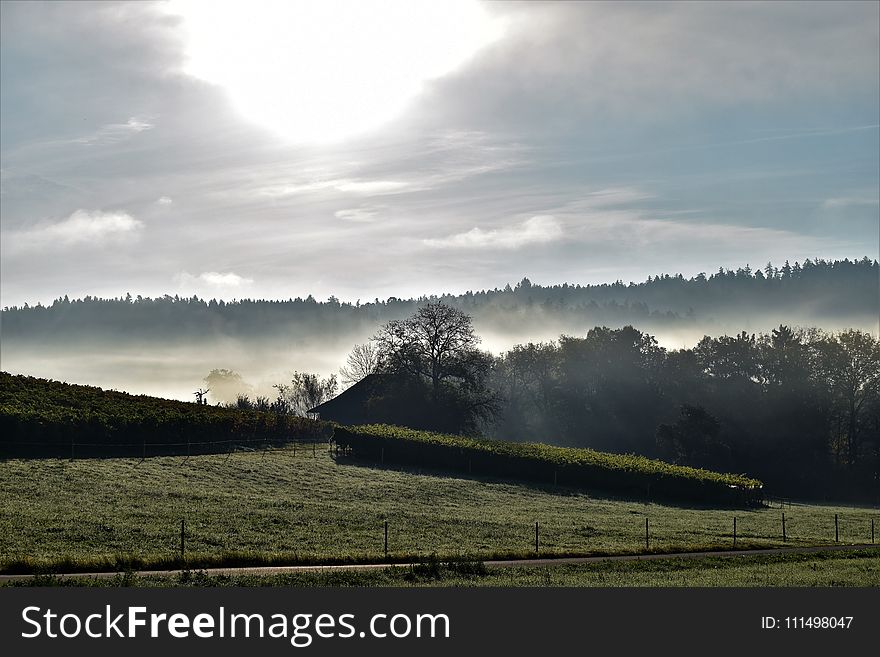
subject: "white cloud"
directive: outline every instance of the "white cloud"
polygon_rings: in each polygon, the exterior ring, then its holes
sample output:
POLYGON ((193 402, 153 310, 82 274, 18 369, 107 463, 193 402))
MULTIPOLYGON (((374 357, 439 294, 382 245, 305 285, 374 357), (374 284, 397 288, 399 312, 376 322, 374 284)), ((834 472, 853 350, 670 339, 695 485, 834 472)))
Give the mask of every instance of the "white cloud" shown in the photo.
POLYGON ((469 231, 438 239, 426 239, 422 242, 427 246, 434 248, 492 249, 517 249, 529 244, 538 244, 556 241, 562 237, 563 231, 561 224, 552 215, 537 215, 515 226, 486 230, 476 227, 469 231))
POLYGON ((169 205, 173 203, 173 201, 170 197, 166 196, 163 196, 158 199, 157 199, 156 203, 160 205, 169 205))
POLYGON ((101 245, 109 243, 118 243, 137 239, 144 226, 143 222, 124 212, 114 212, 88 211, 79 209, 62 221, 19 232, 13 239, 21 248, 53 248, 83 245, 101 245))
POLYGON ((409 183, 401 181, 385 180, 346 180, 337 182, 333 185, 337 191, 370 194, 374 194, 393 193, 408 187, 409 183))
POLYGON ((247 285, 253 283, 253 279, 246 278, 232 272, 227 272, 223 273, 210 271, 201 273, 198 277, 199 280, 209 285, 217 287, 234 288, 239 288, 247 285))
POLYGON ((354 222, 369 222, 374 220, 379 213, 379 209, 374 207, 360 207, 358 208, 343 209, 335 212, 335 217, 342 220, 354 222))
POLYGON ((410 187, 412 183, 395 180, 370 180, 339 178, 332 179, 300 181, 263 187, 258 191, 258 195, 279 198, 321 191, 334 190, 339 192, 372 195, 394 194, 410 187))
POLYGON ((152 129, 155 126, 146 119, 142 117, 131 117, 124 123, 116 123, 108 124, 103 126, 93 133, 71 140, 75 143, 90 145, 101 143, 113 143, 121 141, 139 133, 152 129))
POLYGON ((242 276, 231 271, 224 272, 208 271, 195 275, 184 270, 173 277, 177 284, 179 291, 185 294, 196 294, 202 296, 218 295, 222 297, 227 296, 234 296, 249 289, 254 283, 253 279, 242 276))

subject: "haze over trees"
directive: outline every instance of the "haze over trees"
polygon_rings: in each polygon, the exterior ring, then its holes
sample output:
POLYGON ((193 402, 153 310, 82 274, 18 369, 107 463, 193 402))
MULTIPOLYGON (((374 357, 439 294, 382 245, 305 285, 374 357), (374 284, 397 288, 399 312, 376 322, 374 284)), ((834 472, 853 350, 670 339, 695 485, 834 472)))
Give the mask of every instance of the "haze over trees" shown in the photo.
POLYGON ((768 333, 704 337, 694 349, 667 350, 659 347, 653 337, 630 326, 620 329, 594 328, 583 338, 564 336, 555 342, 520 345, 498 358, 492 382, 504 403, 497 423, 486 428, 488 435, 527 442, 540 435, 547 442, 659 457, 672 462, 728 472, 746 472, 767 482, 773 489, 793 494, 877 497, 880 493, 880 342, 871 334, 856 330, 831 333, 816 329, 794 330, 784 324, 768 333))
MULTIPOLYGON (((363 401, 365 421, 524 442, 539 442, 660 458, 673 463, 726 472, 740 472, 760 478, 777 494, 863 498, 880 497, 880 340, 858 329, 836 332, 780 326, 767 333, 740 332, 731 336, 703 337, 694 348, 667 350, 651 335, 628 325, 622 328, 594 327, 583 337, 562 335, 555 341, 521 344, 496 357, 478 349, 479 339, 467 314, 441 303, 429 303, 408 318, 385 323, 371 341, 377 362, 373 371, 380 379, 363 401)), ((305 381, 320 381, 316 375, 299 375, 305 381)))
POLYGON ((686 330, 712 334, 741 330, 743 321, 756 328, 766 324, 765 331, 781 323, 876 330, 880 303, 880 264, 866 257, 859 260, 826 261, 819 259, 754 269, 749 266, 686 278, 680 275, 659 275, 638 283, 536 285, 524 277, 516 286, 422 298, 343 302, 333 298, 319 303, 311 295, 283 300, 211 300, 173 296, 69 299, 63 296, 48 306, 7 307, 2 310, 3 341, 22 343, 63 339, 66 343, 92 340, 177 342, 188 339, 203 343, 215 338, 249 339, 281 336, 311 345, 345 338, 348 345, 369 338, 379 324, 407 317, 428 301, 441 301, 470 315, 484 339, 487 333, 520 336, 520 342, 538 334, 578 333, 596 325, 620 326, 630 324, 652 331, 686 330))
POLYGON ((622 327, 630 324, 654 336, 664 348, 693 347, 703 335, 734 335, 742 330, 767 332, 783 323, 790 326, 820 326, 827 330, 860 329, 877 334, 880 311, 880 264, 866 257, 860 260, 814 261, 754 269, 746 267, 689 277, 663 274, 639 283, 537 285, 526 278, 501 288, 413 299, 318 301, 309 296, 280 300, 214 300, 166 296, 152 299, 129 295, 116 299, 59 299, 48 306, 10 307, 1 312, 4 370, 181 399, 192 399, 193 385, 215 367, 236 370, 253 388, 252 394, 275 398, 274 383, 287 380, 293 368, 326 376, 337 372, 343 386, 349 383, 339 369, 354 345, 367 343, 381 324, 406 318, 427 303, 440 301, 470 315, 482 348, 496 355, 518 344, 555 340, 560 334, 583 336, 594 326, 622 327))
MULTIPOLYGON (((538 286, 525 279, 514 287, 433 298, 347 303, 309 298, 284 301, 206 301, 193 298, 60 299, 48 307, 6 308, 2 314, 4 363, 50 363, 66 358, 86 369, 115 348, 120 353, 152 354, 158 364, 171 344, 196 354, 215 338, 220 354, 208 367, 183 371, 181 398, 192 399, 192 387, 204 371, 211 401, 302 414, 337 393, 336 368, 344 386, 375 372, 390 381, 369 402, 374 420, 440 431, 637 453, 699 467, 746 473, 787 494, 878 497, 880 477, 880 422, 878 334, 880 311, 880 264, 866 258, 858 261, 814 261, 685 277, 663 275, 638 284, 538 286), (228 359, 233 344, 245 366, 261 357, 300 371, 261 380, 228 359), (509 343, 493 355, 481 349, 493 331, 504 331, 509 343), (665 331, 686 327, 691 340, 662 340, 665 331), (325 350, 327 367, 315 367, 308 359, 325 350), (797 320, 816 316, 815 329, 797 320)), ((103 380, 54 375, 69 380, 108 385, 103 380)))
POLYGON ((240 373, 226 368, 215 368, 203 380, 211 394, 212 400, 223 403, 230 403, 236 401, 239 396, 247 397, 251 392, 252 387, 244 381, 240 373))

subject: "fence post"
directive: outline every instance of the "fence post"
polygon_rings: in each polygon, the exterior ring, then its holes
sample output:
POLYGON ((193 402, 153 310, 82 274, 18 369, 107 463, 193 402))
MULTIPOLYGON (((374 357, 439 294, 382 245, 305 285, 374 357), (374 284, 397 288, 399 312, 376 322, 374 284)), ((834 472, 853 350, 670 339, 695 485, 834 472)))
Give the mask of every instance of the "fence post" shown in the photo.
POLYGON ((874 544, 875 540, 874 523, 874 519, 872 516, 871 521, 871 543, 874 544))
POLYGON ((74 440, 72 436, 71 441, 71 460, 74 460, 75 456, 74 447, 74 440))
POLYGON ((317 443, 313 442, 313 457, 317 456, 316 455, 316 444, 317 443))
POLYGON ((835 526, 835 542, 839 542, 839 535, 838 518, 838 514, 834 514, 835 526))
POLYGON ((557 486, 557 470, 554 470, 554 482, 553 480, 554 487, 557 486))
POLYGON ((782 527, 783 541, 785 542, 787 541, 786 530, 785 518, 785 514, 786 513, 782 512, 782 527))
POLYGON ((647 517, 645 519, 645 540, 646 550, 650 549, 649 548, 649 521, 647 517))
POLYGON ((535 552, 538 553, 539 551, 539 524, 537 520, 535 523, 535 552))
POLYGON ((388 522, 386 519, 384 522, 384 554, 386 558, 388 555, 388 522))
POLYGON ((734 516, 733 521, 733 545, 734 549, 736 547, 737 531, 737 520, 736 516, 734 516))
POLYGON ((180 546, 181 564, 185 563, 185 519, 181 518, 180 541, 180 546))
POLYGON ((380 463, 383 464, 384 464, 384 447, 381 447, 380 450, 380 463))
POLYGON ((145 460, 146 454, 146 442, 144 438, 143 445, 142 456, 142 460, 145 460))

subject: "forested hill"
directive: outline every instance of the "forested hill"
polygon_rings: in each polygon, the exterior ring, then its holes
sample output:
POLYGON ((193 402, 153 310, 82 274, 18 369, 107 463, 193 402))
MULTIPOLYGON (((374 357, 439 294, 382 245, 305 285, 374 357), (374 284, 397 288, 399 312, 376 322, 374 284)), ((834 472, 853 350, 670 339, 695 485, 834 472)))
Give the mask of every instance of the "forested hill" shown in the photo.
MULTIPOLYGON (((808 260, 778 267, 769 264, 762 269, 740 268, 686 278, 680 275, 658 275, 640 283, 534 285, 526 277, 515 286, 439 297, 443 301, 472 315, 479 330, 504 330, 514 317, 521 331, 548 326, 559 331, 579 332, 595 325, 634 324, 646 329, 688 329, 716 333, 731 329, 771 327, 780 323, 818 325, 830 328, 857 327, 876 332, 880 305, 880 265, 867 257, 860 260, 808 260)), ((405 316, 427 298, 341 302, 333 297, 320 303, 310 295, 303 299, 218 301, 172 296, 145 298, 128 296, 114 299, 86 298, 75 300, 60 298, 54 304, 5 308, 2 312, 3 339, 96 338, 102 335, 146 339, 173 339, 221 336, 248 338, 282 334, 294 329, 301 335, 313 333, 346 335, 359 329, 369 330, 387 320, 405 316)))

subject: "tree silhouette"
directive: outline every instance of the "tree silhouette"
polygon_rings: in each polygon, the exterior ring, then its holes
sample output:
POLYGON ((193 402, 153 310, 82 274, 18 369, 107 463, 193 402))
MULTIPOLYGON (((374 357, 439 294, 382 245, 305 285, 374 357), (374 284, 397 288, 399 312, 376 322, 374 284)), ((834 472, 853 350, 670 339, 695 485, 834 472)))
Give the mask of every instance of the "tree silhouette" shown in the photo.
POLYGON ((346 361, 346 365, 339 369, 342 383, 347 387, 356 384, 367 376, 375 372, 379 363, 379 354, 375 345, 370 342, 355 345, 347 357, 346 361))
POLYGON ((437 301, 420 307, 415 314, 405 320, 393 320, 383 325, 373 338, 378 352, 378 371, 409 379, 415 387, 408 392, 409 404, 416 403, 413 397, 418 387, 427 386, 427 398, 422 402, 425 406, 426 426, 456 431, 474 431, 479 422, 491 418, 497 410, 497 397, 488 389, 487 380, 493 364, 493 356, 477 349, 480 339, 474 332, 471 317, 462 311, 437 301))

